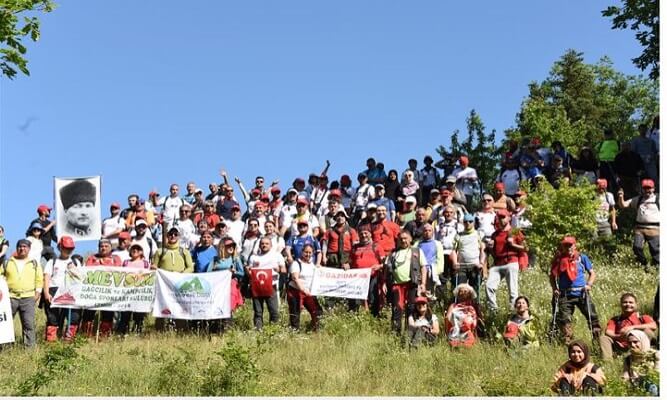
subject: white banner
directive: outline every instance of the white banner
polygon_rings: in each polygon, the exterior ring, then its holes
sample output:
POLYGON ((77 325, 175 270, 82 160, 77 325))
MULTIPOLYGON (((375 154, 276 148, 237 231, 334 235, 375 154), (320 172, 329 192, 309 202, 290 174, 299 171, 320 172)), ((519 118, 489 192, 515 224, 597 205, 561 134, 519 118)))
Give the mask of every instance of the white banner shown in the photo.
POLYGON ((147 313, 151 311, 155 292, 156 271, 140 268, 100 266, 74 267, 67 272, 64 286, 59 287, 51 302, 51 307, 58 308, 79 308, 112 311, 130 311, 147 313))
POLYGON ((180 273, 157 270, 156 293, 153 309, 153 316, 161 318, 188 319, 199 319, 203 320, 229 318, 231 317, 231 271, 222 271, 203 273, 180 273))
POLYGON ((74 178, 54 178, 56 221, 56 233, 59 238, 65 235, 71 236, 74 240, 99 240, 101 236, 101 179, 99 175, 94 177, 74 178))
POLYGON ((350 269, 346 271, 341 269, 335 268, 320 267, 315 268, 312 285, 310 291, 312 295, 344 298, 353 299, 367 299, 371 274, 371 268, 350 269))
POLYGON ((5 343, 11 343, 15 341, 14 328, 11 310, 11 306, 7 284, 4 278, 0 278, 0 344, 5 343))

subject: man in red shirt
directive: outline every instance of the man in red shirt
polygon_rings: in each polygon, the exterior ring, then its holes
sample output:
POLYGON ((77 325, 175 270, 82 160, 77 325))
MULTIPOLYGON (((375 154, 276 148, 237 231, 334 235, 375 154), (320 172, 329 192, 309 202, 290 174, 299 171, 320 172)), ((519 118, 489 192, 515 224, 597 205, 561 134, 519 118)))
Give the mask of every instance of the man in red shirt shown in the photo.
POLYGON ((400 232, 400 227, 394 222, 386 219, 387 209, 384 205, 377 206, 377 211, 375 219, 370 225, 371 229, 373 243, 374 243, 383 250, 385 254, 388 254, 395 249, 398 236, 400 232))
POLYGON ((605 333, 600 338, 600 343, 603 359, 612 359, 614 350, 621 352, 628 350, 627 333, 633 330, 641 330, 651 338, 655 338, 656 334, 657 324, 650 315, 641 315, 637 310, 637 300, 635 295, 631 293, 626 293, 621 296, 620 303, 622 312, 620 316, 616 316, 609 320, 605 333))
MULTIPOLYGON (((381 272, 385 255, 383 249, 372 241, 371 225, 362 225, 359 229, 360 242, 353 246, 350 256, 350 263, 352 268, 371 268, 371 278, 369 284, 369 291, 367 299, 364 303, 364 307, 367 311, 370 304, 372 316, 378 316, 381 308, 381 296, 382 298, 381 288, 384 283, 380 278, 383 274, 381 272)), ((362 301, 351 299, 348 303, 350 311, 357 311, 362 301)))
MULTIPOLYGON (((119 266, 123 265, 121 259, 118 255, 112 254, 112 243, 107 239, 101 239, 98 244, 98 253, 90 256, 86 259, 85 266, 119 266)), ((100 333, 102 337, 110 337, 113 327, 113 317, 114 313, 111 311, 101 311, 100 324, 100 333)), ((87 337, 92 337, 94 332, 93 323, 95 318, 96 310, 84 310, 82 317, 82 322, 81 329, 87 337)))
POLYGON ((347 215, 345 211, 338 211, 335 215, 336 224, 331 228, 327 230, 322 240, 322 253, 326 255, 325 266, 335 268, 341 268, 346 270, 350 268, 350 255, 353 245, 360 241, 356 230, 350 227, 347 222, 347 215))
POLYGON ((507 280, 511 308, 519 294, 518 282, 519 264, 518 262, 520 251, 526 251, 523 242, 524 236, 519 232, 516 236, 511 235, 510 214, 507 210, 501 209, 496 212, 497 229, 493 234, 491 238, 492 244, 493 266, 488 269, 488 279, 486 284, 487 304, 490 311, 494 313, 499 309, 496 300, 496 291, 499 285, 501 277, 507 280))

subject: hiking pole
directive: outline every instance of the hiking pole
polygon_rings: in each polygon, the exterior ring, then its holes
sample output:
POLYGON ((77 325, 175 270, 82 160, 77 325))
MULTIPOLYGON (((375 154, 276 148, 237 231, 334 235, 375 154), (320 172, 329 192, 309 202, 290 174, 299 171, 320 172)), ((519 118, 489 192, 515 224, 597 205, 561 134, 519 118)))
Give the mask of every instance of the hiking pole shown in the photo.
POLYGON ((592 338, 592 342, 596 341, 595 340, 595 336, 592 324, 591 309, 590 293, 584 289, 585 296, 586 300, 587 310, 588 323, 592 338))
POLYGON ((549 333, 548 331, 548 336, 549 340, 554 341, 557 335, 557 320, 556 322, 557 313, 559 306, 559 296, 552 295, 552 318, 549 333))

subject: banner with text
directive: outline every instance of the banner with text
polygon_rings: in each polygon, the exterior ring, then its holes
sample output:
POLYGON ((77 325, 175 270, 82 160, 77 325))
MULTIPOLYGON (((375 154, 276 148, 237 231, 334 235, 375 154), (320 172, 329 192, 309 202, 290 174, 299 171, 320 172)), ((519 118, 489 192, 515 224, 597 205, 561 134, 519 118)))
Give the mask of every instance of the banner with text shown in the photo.
POLYGON ((0 344, 5 343, 11 343, 15 341, 14 328, 11 310, 11 304, 7 284, 4 278, 0 278, 0 344))
POLYGON ((180 273, 158 270, 155 301, 153 309, 153 316, 163 318, 186 319, 199 319, 203 320, 229 318, 231 317, 231 273, 227 271, 221 271, 205 273, 180 273))
POLYGON ((94 267, 82 267, 72 268, 67 271, 65 287, 59 287, 52 300, 51 307, 60 308, 79 308, 112 311, 150 312, 155 294, 156 271, 139 268, 96 266, 94 267))
POLYGON ((344 298, 353 299, 366 299, 368 295, 369 285, 371 274, 370 268, 344 270, 335 268, 320 267, 315 269, 312 285, 310 291, 312 295, 344 298))

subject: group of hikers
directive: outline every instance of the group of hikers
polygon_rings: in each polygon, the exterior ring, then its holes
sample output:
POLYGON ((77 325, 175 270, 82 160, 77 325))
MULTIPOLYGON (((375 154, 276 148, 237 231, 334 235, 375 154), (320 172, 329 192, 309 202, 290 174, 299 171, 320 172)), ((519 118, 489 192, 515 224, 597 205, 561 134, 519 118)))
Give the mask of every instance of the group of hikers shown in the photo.
MULTIPOLYGON (((443 335, 451 346, 472 347, 485 330, 479 298, 486 297, 485 313, 495 315, 499 308, 496 292, 502 279, 507 282, 510 306, 514 310, 503 335, 508 345, 526 349, 540 345, 531 314, 529 298, 520 295, 519 276, 531 263, 524 231, 531 228, 527 204, 529 193, 521 189, 522 181, 534 186, 547 182, 556 188, 568 181, 587 180, 596 185, 600 204, 597 215, 598 235, 613 235, 616 228, 616 207, 636 209, 633 249, 640 264, 649 264, 643 253, 647 241, 654 266, 659 264, 659 203, 657 193, 657 146, 651 144, 658 133, 643 126, 639 139, 620 146, 608 131, 595 152, 589 147, 573 158, 557 141, 545 148, 537 138, 510 143, 498 176, 489 192, 481 192, 477 173, 465 155, 437 162, 426 155, 422 169, 413 158, 401 174, 369 158, 355 185, 347 174, 329 183, 329 161, 321 173, 295 179, 285 193, 275 181, 268 186, 262 176, 255 178, 254 187, 248 191, 239 178, 234 178, 240 192, 238 198, 226 171, 220 171, 222 183, 211 182, 206 194, 191 181, 182 195, 178 184, 172 184, 166 197, 152 189, 146 199, 134 193, 127 197, 127 208, 112 202, 109 217, 103 220, 97 252, 84 258, 74 253, 76 245, 71 236, 56 237, 49 205, 38 205, 36 218, 30 222, 25 239, 19 240, 13 253, 0 226, 0 260, 9 289, 13 314, 20 316, 25 346, 35 345, 35 302, 46 312, 45 341, 71 340, 80 332, 89 337, 95 333, 96 310, 50 308, 51 300, 70 268, 81 266, 126 266, 186 273, 200 273, 228 270, 232 273, 232 309, 239 307, 247 300, 252 303, 254 327, 262 330, 266 305, 270 323, 278 323, 281 296, 287 302, 290 326, 298 331, 303 307, 310 313, 312 330, 317 330, 323 310, 343 305, 353 312, 363 308, 378 318, 387 305, 391 310, 391 324, 395 333, 407 332, 412 344, 431 343, 443 335), (372 274, 366 300, 345 300, 312 296, 309 290, 316 269, 322 266, 344 269, 369 268, 372 274), (435 304, 443 305, 444 327, 432 310, 435 304), (258 274, 270 270, 272 280, 259 280, 258 274), (637 161, 631 169, 627 158, 637 161), (655 151, 649 158, 643 151, 655 151)), ((569 361, 559 369, 552 388, 562 394, 599 391, 606 381, 601 368, 591 363, 589 346, 573 337, 572 317, 575 306, 583 313, 595 338, 599 341, 604 359, 627 350, 625 378, 657 394, 657 383, 647 378, 647 370, 658 368, 658 352, 650 348, 658 326, 651 316, 638 314, 635 294, 625 293, 621 298, 621 315, 610 320, 603 332, 589 292, 597 279, 591 259, 578 250, 576 237, 564 236, 553 258, 549 278, 553 293, 554 319, 568 348, 569 361)), ((143 331, 145 313, 100 311, 97 329, 101 338, 143 331)), ((232 325, 232 318, 218 321, 191 321, 156 318, 155 329, 204 329, 218 333, 232 325)))

